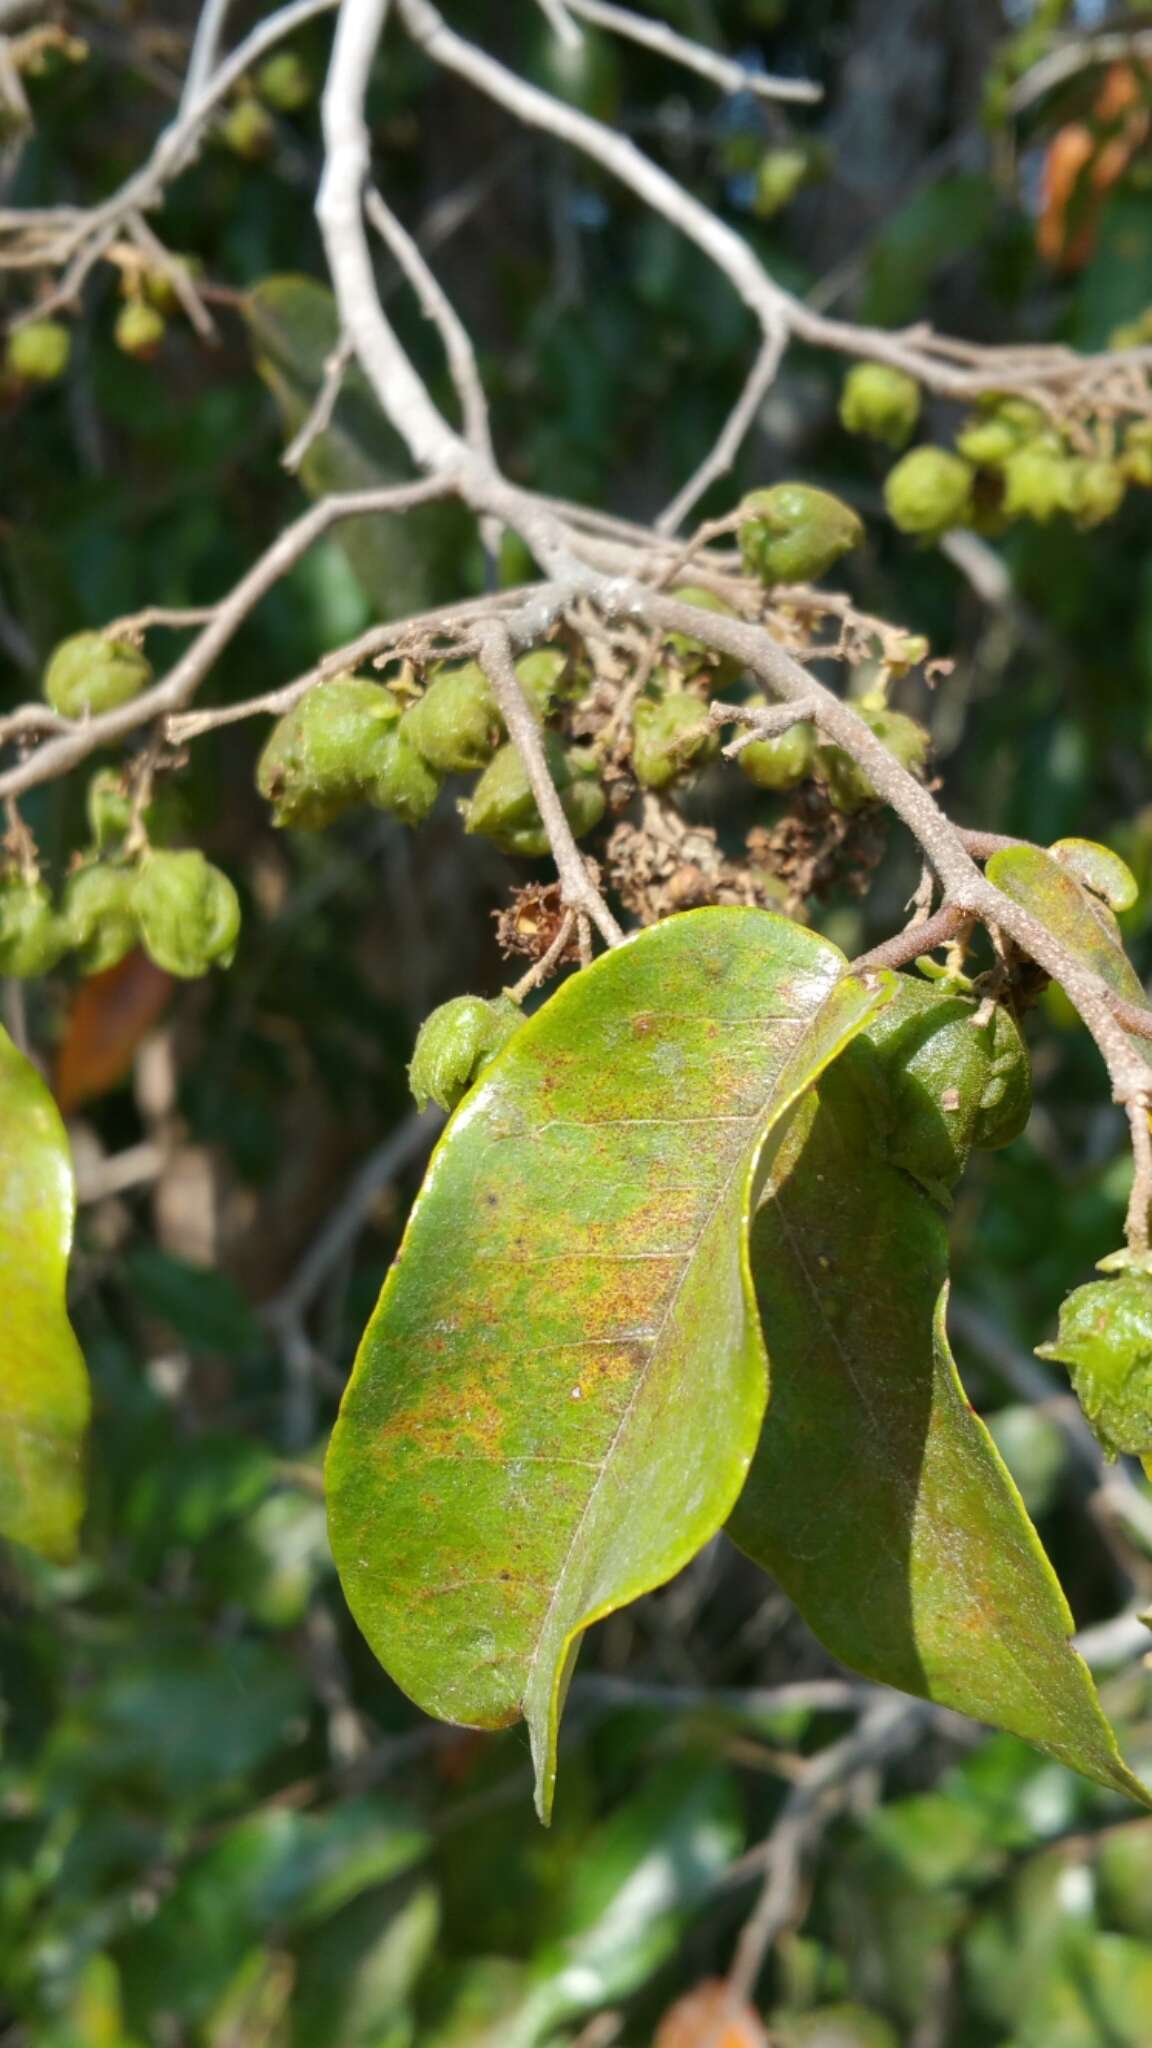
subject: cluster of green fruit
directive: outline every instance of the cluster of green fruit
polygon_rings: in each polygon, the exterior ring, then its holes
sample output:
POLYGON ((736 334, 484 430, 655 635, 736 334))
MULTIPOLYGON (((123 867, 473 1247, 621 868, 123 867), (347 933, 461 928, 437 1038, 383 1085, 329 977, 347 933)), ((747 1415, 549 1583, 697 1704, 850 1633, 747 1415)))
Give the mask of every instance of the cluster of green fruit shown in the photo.
POLYGON ((291 51, 280 51, 267 59, 257 72, 253 81, 243 85, 220 122, 219 133, 222 140, 237 156, 252 162, 261 161, 270 155, 277 141, 274 114, 296 114, 307 106, 314 97, 315 87, 311 73, 299 55, 291 51))
MULTIPOLYGON (((884 499, 895 526, 909 535, 932 539, 960 525, 995 535, 1022 517, 1043 524, 1062 514, 1087 529, 1116 514, 1130 486, 1152 487, 1152 419, 1131 419, 1119 435, 1110 428, 1091 454, 1077 448, 1043 407, 1021 397, 988 394, 958 433, 952 448, 924 444, 903 455, 887 476, 884 499)), ((874 438, 896 449, 906 447, 919 421, 922 400, 919 387, 908 374, 882 364, 862 363, 850 370, 841 399, 841 419, 849 431, 874 438)))
POLYGON ((213 964, 229 965, 234 953, 240 925, 240 905, 231 881, 199 851, 145 848, 129 854, 133 805, 115 772, 103 771, 93 778, 88 794, 88 813, 93 842, 69 877, 58 905, 38 874, 14 868, 0 879, 0 973, 27 979, 50 972, 67 953, 74 954, 79 971, 87 976, 111 969, 138 945, 166 972, 184 979, 201 977, 213 964))
MULTIPOLYGON (((149 360, 157 354, 166 333, 168 319, 177 308, 180 297, 170 269, 140 267, 126 277, 126 296, 120 307, 112 333, 118 350, 138 360, 149 360)), ((12 331, 5 342, 2 379, 14 391, 55 383, 66 373, 71 356, 71 332, 65 321, 49 317, 29 321, 12 331)), ((191 256, 174 257, 173 262, 191 281, 200 268, 199 260, 191 256)))
MULTIPOLYGON (((548 839, 518 750, 505 739, 502 720, 488 680, 475 662, 436 666, 420 696, 351 674, 338 675, 314 687, 276 725, 260 757, 256 782, 272 805, 275 824, 321 830, 351 808, 367 802, 415 826, 429 813, 446 775, 477 775, 473 794, 460 805, 467 831, 489 838, 509 853, 538 857, 548 851, 548 839)), ((574 835, 583 836, 601 820, 606 803, 591 749, 568 746, 553 732, 544 732, 547 763, 574 835)), ((585 682, 561 650, 539 649, 519 659, 516 674, 542 725, 562 700, 583 692, 585 682)))

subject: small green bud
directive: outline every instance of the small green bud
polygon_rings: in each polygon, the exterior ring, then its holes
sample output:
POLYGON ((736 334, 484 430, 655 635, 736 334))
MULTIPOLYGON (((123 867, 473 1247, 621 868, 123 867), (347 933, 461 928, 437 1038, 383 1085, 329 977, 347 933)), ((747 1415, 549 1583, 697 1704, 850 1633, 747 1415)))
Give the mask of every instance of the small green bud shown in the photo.
POLYGON ((895 526, 907 534, 935 537, 964 522, 971 512, 973 469, 962 457, 944 449, 926 446, 913 450, 894 466, 886 480, 884 493, 888 512, 895 526))
POLYGON ((1079 1402, 1097 1437, 1109 1457, 1121 1453, 1152 1457, 1152 1274, 1131 1271, 1078 1288, 1062 1303, 1056 1340, 1038 1349, 1038 1355, 1068 1367, 1079 1402))
POLYGON ((865 529, 855 511, 831 494, 803 484, 785 483, 747 495, 740 508, 742 519, 738 534, 741 551, 748 569, 766 584, 807 582, 821 577, 840 556, 860 543, 865 529))
POLYGON ((633 713, 632 766, 638 781, 647 788, 660 789, 682 777, 693 765, 717 753, 718 736, 707 729, 707 710, 700 698, 689 692, 671 689, 660 696, 638 700, 633 713))
POLYGON ((1121 464, 1113 460, 1073 460, 1070 466, 1072 473, 1069 486, 1071 512, 1078 526, 1087 529, 1105 522, 1117 513, 1126 495, 1127 479, 1121 464))
POLYGON ((409 1070, 410 1089, 421 1111, 432 1101, 450 1113, 494 1057, 526 1021, 520 1007, 505 994, 491 1001, 465 994, 440 1006, 426 1019, 419 1032, 409 1070))
POLYGON ((579 673, 564 652, 558 648, 545 647, 533 650, 518 659, 515 665, 517 676, 540 722, 549 718, 558 702, 583 694, 586 678, 579 673))
POLYGON ((199 978, 212 964, 229 965, 233 958, 241 920, 239 900, 231 881, 198 850, 149 852, 136 873, 132 901, 144 947, 157 966, 180 978, 199 978))
POLYGON ((441 779, 407 737, 405 718, 399 727, 387 733, 374 754, 374 773, 368 795, 375 806, 392 814, 409 826, 415 827, 431 812, 439 792, 441 779))
POLYGON ((151 360, 158 352, 166 331, 166 322, 161 312, 153 305, 141 300, 131 300, 123 305, 115 322, 114 339, 117 347, 124 353, 142 361, 151 360))
POLYGON ((1130 422, 1125 430, 1120 461, 1125 476, 1130 483, 1146 488, 1152 487, 1152 419, 1141 419, 1130 422))
POLYGON ((268 58, 259 69, 256 79, 258 92, 267 104, 282 113, 297 113, 313 99, 315 87, 311 74, 299 54, 285 49, 268 58))
POLYGON ((414 703, 404 718, 404 733, 430 767, 442 775, 475 772, 483 768, 493 754, 502 734, 501 720, 488 680, 477 663, 471 662, 461 667, 437 671, 421 698, 414 703))
POLYGON ((859 363, 851 369, 845 381, 840 402, 840 419, 850 433, 871 436, 899 450, 906 445, 915 430, 921 411, 921 391, 915 380, 902 371, 878 363, 859 363))
POLYGON ((1041 524, 1047 524, 1056 515, 1073 510, 1075 466, 1063 453, 1038 443, 1023 448, 1004 464, 1004 514, 1010 518, 1028 517, 1041 524))
POLYGON ((227 146, 238 156, 247 161, 258 161, 269 156, 275 146, 276 136, 275 123, 265 107, 254 95, 246 94, 236 100, 221 122, 220 133, 227 146))
POLYGON ((55 320, 47 319, 27 323, 9 335, 5 349, 5 368, 15 377, 26 383, 37 384, 54 382, 62 376, 68 365, 71 349, 71 335, 67 325, 55 320))
MULTIPOLYGON (((862 715, 875 734, 902 765, 916 775, 922 774, 929 752, 930 738, 924 727, 908 715, 887 708, 858 706, 862 715)), ((834 805, 843 812, 852 813, 877 800, 877 793, 866 773, 850 755, 838 746, 830 744, 817 747, 816 758, 834 805)))
POLYGON ((794 148, 784 148, 769 151, 761 158, 756 174, 754 195, 752 202, 753 211, 762 219, 772 218, 789 204, 808 178, 810 170, 810 157, 806 151, 794 148))
POLYGON ((1105 845, 1078 838, 1066 838, 1054 843, 1049 850, 1060 865, 1069 870, 1084 887, 1103 900, 1114 913, 1121 914, 1135 906, 1139 895, 1139 884, 1127 862, 1105 845))
POLYGON ((129 831, 132 819, 132 798, 119 771, 112 769, 98 770, 89 781, 86 796, 86 808, 89 827, 97 852, 104 852, 122 842, 129 831))
POLYGON ((956 438, 957 451, 964 459, 980 467, 998 468, 1018 450, 1021 444, 1021 436, 1011 423, 997 413, 984 418, 978 418, 966 424, 956 438))
MULTIPOLYGON (((156 267, 144 271, 141 276, 142 289, 147 302, 166 317, 179 311, 180 300, 172 278, 167 270, 156 267)), ((179 272, 191 283, 203 273, 202 259, 194 255, 179 255, 172 258, 173 268, 179 272)))
MULTIPOLYGON (((720 654, 710 648, 706 642, 691 635, 673 631, 666 635, 664 644, 669 657, 682 667, 694 673, 705 667, 713 670, 716 688, 726 688, 738 681, 744 671, 744 664, 735 657, 720 654)), ((702 587, 688 585, 678 587, 669 594, 675 599, 721 616, 732 617, 737 616, 732 606, 712 591, 702 587)))
POLYGON ((70 877, 65 890, 63 914, 70 945, 76 950, 81 971, 89 975, 102 972, 118 964, 139 942, 139 929, 134 902, 136 881, 134 870, 101 862, 79 869, 70 877))
POLYGON ((391 693, 379 683, 352 675, 338 675, 316 685, 277 723, 262 752, 257 769, 257 788, 273 805, 274 824, 321 830, 350 808, 369 798, 383 761, 386 741, 400 722, 400 708, 391 693))
POLYGON ((90 631, 76 634, 56 645, 41 682, 46 702, 64 717, 78 719, 108 711, 135 698, 153 679, 153 670, 145 653, 129 641, 114 639, 103 633, 90 631))
POLYGON ((49 972, 67 950, 69 939, 66 925, 55 911, 48 891, 42 883, 29 881, 15 873, 0 879, 0 973, 22 979, 33 978, 49 972))
MULTIPOLYGON (((756 740, 742 749, 736 758, 742 771, 757 788, 780 792, 791 790, 810 777, 816 762, 817 733, 815 727, 802 721, 778 736, 756 740)), ((753 707, 765 706, 767 700, 755 695, 747 701, 753 707)))
MULTIPOLYGON (((549 843, 521 757, 513 743, 500 748, 476 785, 471 801, 461 807, 467 832, 490 838, 505 851, 527 857, 543 857, 549 850, 549 843)), ((556 736, 548 733, 544 739, 546 759, 564 811, 575 836, 580 837, 593 829, 603 816, 606 799, 586 757, 575 749, 565 749, 556 736)))

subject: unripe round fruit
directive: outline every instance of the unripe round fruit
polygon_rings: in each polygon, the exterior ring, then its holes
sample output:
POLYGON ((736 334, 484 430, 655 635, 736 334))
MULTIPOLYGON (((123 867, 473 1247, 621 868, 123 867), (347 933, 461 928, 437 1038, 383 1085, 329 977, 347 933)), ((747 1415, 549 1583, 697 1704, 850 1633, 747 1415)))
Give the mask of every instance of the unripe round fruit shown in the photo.
POLYGON ((86 795, 86 808, 89 827, 97 852, 103 852, 121 842, 129 831, 132 820, 132 798, 118 770, 106 769, 97 772, 90 780, 86 795))
POLYGON ((859 544, 865 529, 853 510, 832 494, 803 484, 785 483, 747 495, 740 508, 742 520, 738 535, 741 551, 749 570, 766 584, 807 582, 823 575, 842 554, 859 544))
MULTIPOLYGON (((810 777, 816 762, 817 735, 815 727, 802 721, 778 736, 756 740, 742 749, 736 758, 742 771, 757 788, 779 792, 791 790, 810 777)), ((750 706, 766 705, 764 698, 753 697, 747 700, 750 706)))
POLYGON ((687 691, 669 690, 657 698, 643 698, 636 704, 633 714, 632 767, 638 781, 647 788, 660 789, 684 776, 693 764, 716 753, 718 736, 707 730, 707 710, 700 698, 687 691))
POLYGON ((231 881, 197 849, 176 852, 150 851, 136 873, 132 901, 144 947, 157 966, 180 978, 198 978, 213 964, 229 965, 233 957, 241 920, 239 900, 231 881))
POLYGON ((256 81, 258 92, 267 104, 282 113, 297 113, 314 97, 314 85, 310 72, 297 53, 285 50, 277 53, 267 59, 258 71, 256 81))
POLYGON ((881 364, 859 363, 851 369, 845 381, 839 407, 841 422, 850 433, 871 436, 899 450, 906 445, 915 429, 921 411, 921 391, 915 380, 902 371, 881 364))
POLYGON ((887 1149, 891 1162, 903 1168, 939 1199, 946 1200, 974 1149, 997 1149, 1021 1134, 1031 1107, 1031 1069, 1026 1049, 1011 1013, 998 1005, 988 1023, 976 1028, 977 998, 907 975, 899 975, 896 997, 868 1028, 868 1041, 878 1058, 891 1112, 887 1149))
POLYGON ((1068 457, 1054 449, 1039 443, 1023 448, 1004 464, 1004 514, 1010 518, 1027 517, 1045 525, 1056 515, 1073 510, 1075 467, 1068 457))
POLYGON ((959 454, 971 463, 987 468, 1000 467, 1021 445, 1020 433, 1006 420, 996 413, 984 418, 979 418, 965 425, 956 438, 956 447, 959 454))
POLYGON ((500 715, 487 678, 477 663, 471 662, 461 667, 437 670, 422 697, 411 706, 404 719, 404 733, 430 767, 440 774, 478 772, 491 757, 502 735, 500 715))
POLYGON ((33 978, 49 972, 66 952, 69 942, 67 928, 55 910, 48 891, 42 883, 29 881, 11 873, 0 882, 0 973, 22 979, 33 978))
POLYGON ((381 749, 400 721, 400 708, 389 690, 366 678, 340 674, 315 686, 277 723, 262 752, 257 769, 257 788, 274 806, 273 823, 307 829, 323 829, 353 805, 368 799, 385 756, 381 749))
POLYGON ((229 110, 221 124, 220 133, 227 146, 237 155, 247 161, 258 161, 269 156, 275 144, 276 136, 275 123, 265 107, 253 95, 245 95, 237 100, 229 110))
POLYGON ((65 890, 63 916, 71 946, 76 950, 81 971, 89 975, 103 972, 118 964, 139 942, 139 929, 135 907, 136 873, 131 869, 100 862, 79 870, 70 877, 65 890))
POLYGON ((399 726, 387 733, 374 753, 374 773, 367 793, 375 806, 389 812, 409 826, 419 825, 432 809, 440 789, 440 778, 407 737, 405 718, 399 726))
MULTIPOLYGON (((694 673, 705 667, 711 668, 717 688, 731 687, 744 672, 744 664, 736 657, 720 654, 710 648, 705 640, 673 630, 665 636, 665 646, 670 659, 694 673)), ((678 587, 669 593, 676 600, 722 616, 737 617, 732 606, 708 588, 688 585, 678 587)))
POLYGON ((124 353, 142 361, 151 360, 158 352, 166 331, 166 321, 156 307, 141 300, 134 300, 126 303, 119 312, 114 329, 114 339, 117 347, 124 353))
POLYGON ((1096 1436, 1110 1457, 1122 1452, 1147 1458, 1152 1454, 1152 1273, 1132 1271, 1084 1285, 1063 1301, 1056 1340, 1038 1348, 1038 1356, 1064 1364, 1069 1369, 1076 1394, 1096 1436))
POLYGON ((1113 461, 1084 459, 1072 461, 1069 483, 1070 509, 1079 527, 1090 528, 1105 522, 1118 511, 1126 493, 1127 478, 1121 465, 1113 461))
MULTIPOLYGON (((179 310, 180 300, 172 279, 168 272, 157 267, 143 271, 141 278, 141 285, 145 299, 161 314, 168 316, 179 310)), ((179 255, 171 257, 173 268, 181 273, 191 283, 201 275, 204 266, 201 259, 194 255, 179 255)))
POLYGON ((1141 487, 1152 487, 1152 419, 1143 419, 1130 422, 1125 430, 1121 463, 1124 474, 1129 482, 1141 487))
POLYGON ((531 651, 517 660, 515 666, 517 676, 539 722, 543 722, 551 715, 556 703, 566 698, 583 694, 584 679, 574 672, 566 654, 558 648, 542 647, 531 651))
POLYGON ((57 645, 42 678, 43 695, 50 706, 66 718, 78 719, 110 710, 135 698, 153 679, 153 668, 142 650, 130 642, 114 639, 97 631, 76 633, 57 645))
POLYGON ((7 339, 5 351, 5 367, 15 377, 26 383, 49 383, 58 380, 67 368, 71 350, 71 334, 67 326, 56 320, 47 319, 31 322, 15 330, 7 339))
POLYGON ((809 175, 810 159, 807 151, 786 148, 768 151, 761 159, 756 171, 754 195, 752 201, 753 211, 762 219, 772 218, 791 202, 809 175))
POLYGON ((491 1002, 467 994, 447 1002, 433 1011, 420 1028, 409 1070, 409 1086, 419 1108, 423 1111, 431 1101, 450 1113, 493 1058, 525 1022, 521 1008, 504 994, 491 1002))
MULTIPOLYGON (((490 838, 505 851, 527 857, 543 857, 549 850, 549 841, 535 801, 525 766, 516 747, 509 743, 500 748, 477 783, 471 801, 462 807, 467 832, 490 838)), ((565 749, 555 735, 544 735, 546 760, 562 806, 575 836, 581 837, 599 823, 605 808, 605 795, 586 758, 576 749, 565 749)))
MULTIPOLYGON (((923 772, 930 745, 929 734, 919 722, 905 714, 886 708, 861 708, 861 714, 877 737, 903 766, 918 775, 923 772)), ((846 752, 837 745, 830 744, 817 747, 816 759, 834 805, 843 812, 852 813, 877 800, 877 793, 865 770, 846 752)))
POLYGON ((968 461, 950 451, 935 447, 921 447, 910 452, 890 471, 883 490, 889 515, 899 530, 912 535, 935 537, 964 522, 971 512, 973 471, 968 461))

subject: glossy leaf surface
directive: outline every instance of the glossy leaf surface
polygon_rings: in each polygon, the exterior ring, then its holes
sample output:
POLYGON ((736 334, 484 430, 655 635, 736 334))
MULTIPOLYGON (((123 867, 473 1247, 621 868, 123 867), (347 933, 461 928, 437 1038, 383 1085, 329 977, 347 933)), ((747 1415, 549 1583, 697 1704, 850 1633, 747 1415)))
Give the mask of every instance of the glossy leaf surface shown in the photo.
POLYGON ((930 1196, 890 1162, 874 1048, 865 1038, 827 1074, 779 1143, 752 1232, 753 1267, 773 1375, 773 1402, 747 1487, 729 1526, 738 1544, 777 1578, 823 1642, 843 1661, 867 1676, 1013 1731, 1086 1775, 1151 1803, 1120 1758, 1086 1668, 1070 1645, 1072 1617, 1020 1499, 984 1426, 969 1408, 951 1356, 944 1323, 948 1251, 944 1214, 930 1196))
POLYGON ((486 1727, 529 1719, 542 1814, 551 1807, 557 1718, 581 1633, 594 1621, 674 1574, 722 1523, 742 1485, 766 1403, 766 1368, 745 1248, 752 1175, 764 1136, 885 1000, 888 984, 853 981, 838 950, 798 926, 758 910, 691 912, 643 932, 568 982, 505 1048, 463 1102, 442 1139, 356 1364, 330 1450, 327 1477, 333 1550, 353 1612, 387 1670, 422 1707, 445 1718, 486 1727))
POLYGON ((0 1353, 0 1533, 57 1562, 73 1557, 83 1504, 81 1456, 89 1409, 88 1383, 83 1360, 65 1310, 65 1286, 74 1215, 74 1185, 68 1142, 58 1109, 39 1073, 0 1031, 0 1291, 5 1305, 3 1347, 0 1353))

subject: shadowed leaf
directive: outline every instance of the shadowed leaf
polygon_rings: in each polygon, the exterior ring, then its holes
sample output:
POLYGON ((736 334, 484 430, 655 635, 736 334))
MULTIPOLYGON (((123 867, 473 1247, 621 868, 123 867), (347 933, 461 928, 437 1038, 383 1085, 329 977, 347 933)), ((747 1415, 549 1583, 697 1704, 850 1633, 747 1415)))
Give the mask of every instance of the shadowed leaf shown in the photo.
POLYGON ((787 921, 756 910, 689 912, 642 933, 568 982, 507 1046, 460 1106, 440 1145, 361 1350, 331 1445, 327 1475, 333 1550, 353 1612, 387 1670, 420 1705, 444 1718, 489 1727, 529 1719, 542 1815, 551 1804, 557 1720, 581 1633, 593 1622, 673 1575, 717 1529, 737 1497, 755 1443, 768 1389, 744 1240, 753 1172, 764 1136, 886 999, 888 984, 854 982, 836 948, 787 921))

